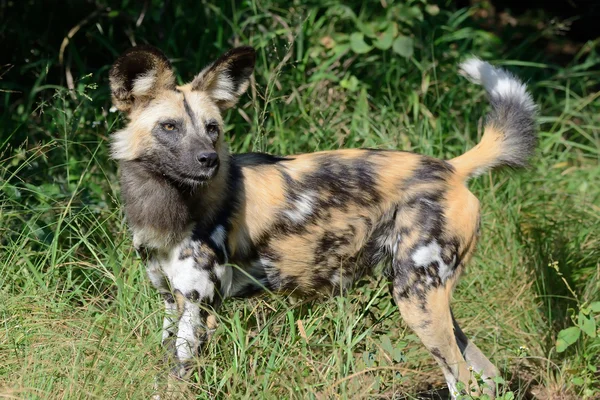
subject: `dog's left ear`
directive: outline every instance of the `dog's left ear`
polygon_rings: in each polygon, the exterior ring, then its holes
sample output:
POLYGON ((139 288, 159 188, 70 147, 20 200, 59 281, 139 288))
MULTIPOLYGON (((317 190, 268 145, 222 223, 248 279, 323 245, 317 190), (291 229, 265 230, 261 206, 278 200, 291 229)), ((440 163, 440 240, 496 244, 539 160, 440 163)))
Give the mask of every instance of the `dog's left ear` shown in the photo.
POLYGON ((155 97, 162 90, 175 90, 175 77, 170 63, 166 55, 156 48, 148 45, 132 47, 125 52, 116 60, 109 73, 109 77, 113 103, 121 112, 130 113, 133 107, 155 97))
POLYGON ((235 48, 224 54, 218 59, 207 67, 203 69, 200 73, 192 82, 192 90, 205 91, 215 101, 221 110, 225 110, 234 106, 237 102, 239 98, 247 89, 249 85, 250 77, 254 69, 256 57, 256 51, 251 47, 246 46, 235 48))

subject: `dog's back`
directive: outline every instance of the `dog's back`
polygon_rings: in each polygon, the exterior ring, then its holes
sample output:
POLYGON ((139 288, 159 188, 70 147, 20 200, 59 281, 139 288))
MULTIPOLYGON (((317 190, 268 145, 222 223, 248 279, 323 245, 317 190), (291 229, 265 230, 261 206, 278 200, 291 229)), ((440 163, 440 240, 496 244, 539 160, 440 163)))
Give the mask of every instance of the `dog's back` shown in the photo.
MULTIPOLYGON (((397 291, 402 292, 418 286, 441 286, 454 277, 470 256, 476 242, 479 223, 479 202, 465 186, 468 179, 496 166, 524 166, 535 145, 535 133, 533 123, 534 104, 522 84, 510 75, 476 59, 463 63, 463 73, 486 86, 492 103, 483 138, 477 146, 459 157, 446 161, 408 152, 354 149, 313 153, 281 158, 251 154, 234 156, 233 167, 239 171, 232 178, 236 200, 228 219, 231 225, 228 237, 231 261, 251 272, 257 285, 263 285, 270 289, 303 293, 318 290, 338 290, 347 286, 382 261, 392 261, 397 291)), ((240 288, 233 287, 232 295, 248 290, 239 278, 240 288)))

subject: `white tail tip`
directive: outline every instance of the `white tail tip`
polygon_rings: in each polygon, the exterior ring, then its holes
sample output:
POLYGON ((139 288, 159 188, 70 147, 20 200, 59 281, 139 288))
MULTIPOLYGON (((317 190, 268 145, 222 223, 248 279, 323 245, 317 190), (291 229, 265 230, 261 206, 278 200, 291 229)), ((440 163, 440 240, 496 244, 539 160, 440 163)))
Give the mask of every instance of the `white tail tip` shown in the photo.
POLYGON ((530 96, 527 92, 526 86, 516 77, 502 69, 494 67, 488 63, 476 57, 472 57, 460 64, 460 74, 464 76, 474 83, 483 85, 492 98, 511 98, 518 99, 529 107, 533 107, 533 102, 530 96))

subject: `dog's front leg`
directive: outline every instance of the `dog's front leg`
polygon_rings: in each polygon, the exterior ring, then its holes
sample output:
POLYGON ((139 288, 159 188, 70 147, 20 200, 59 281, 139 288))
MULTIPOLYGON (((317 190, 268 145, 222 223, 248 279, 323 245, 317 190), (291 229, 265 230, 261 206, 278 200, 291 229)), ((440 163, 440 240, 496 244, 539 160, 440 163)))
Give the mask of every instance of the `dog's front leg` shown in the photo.
POLYGON ((230 284, 231 278, 230 267, 221 265, 216 262, 205 263, 191 257, 187 259, 178 261, 175 268, 166 269, 167 274, 174 296, 175 304, 180 316, 178 323, 174 349, 177 361, 175 374, 182 378, 187 378, 190 374, 194 359, 203 345, 212 335, 216 327, 216 318, 215 314, 219 307, 226 292, 225 288, 230 284))
POLYGON ((178 308, 167 277, 162 270, 160 264, 159 260, 154 257, 145 256, 146 266, 146 270, 148 277, 152 284, 162 297, 164 302, 165 312, 163 321, 162 338, 162 344, 167 350, 166 359, 172 358, 175 354, 175 343, 174 339, 177 331, 179 316, 178 308))
POLYGON ((210 339, 216 328, 216 312, 215 308, 217 305, 208 298, 199 298, 195 292, 186 295, 180 290, 176 288, 175 295, 177 306, 181 311, 181 315, 178 324, 177 333, 175 341, 175 352, 177 360, 177 364, 174 368, 173 373, 180 378, 185 379, 192 373, 195 358, 200 352, 204 344, 210 339))

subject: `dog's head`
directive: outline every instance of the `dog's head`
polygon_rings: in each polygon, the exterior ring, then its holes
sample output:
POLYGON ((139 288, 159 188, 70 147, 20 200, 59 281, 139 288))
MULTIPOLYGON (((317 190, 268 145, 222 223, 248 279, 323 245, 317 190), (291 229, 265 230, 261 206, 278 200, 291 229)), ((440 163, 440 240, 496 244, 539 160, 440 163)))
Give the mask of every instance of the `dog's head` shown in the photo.
POLYGON ((113 158, 120 160, 138 161, 151 172, 163 175, 177 184, 194 187, 211 180, 217 173, 228 154, 223 138, 223 121, 221 113, 235 104, 248 87, 255 62, 255 50, 250 47, 235 47, 205 68, 188 84, 177 87, 173 70, 167 57, 158 49, 148 46, 137 46, 127 51, 118 58, 109 73, 113 105, 127 115, 129 121, 125 128, 113 134, 111 146, 113 158))

